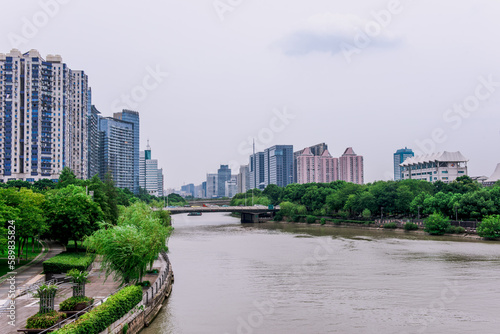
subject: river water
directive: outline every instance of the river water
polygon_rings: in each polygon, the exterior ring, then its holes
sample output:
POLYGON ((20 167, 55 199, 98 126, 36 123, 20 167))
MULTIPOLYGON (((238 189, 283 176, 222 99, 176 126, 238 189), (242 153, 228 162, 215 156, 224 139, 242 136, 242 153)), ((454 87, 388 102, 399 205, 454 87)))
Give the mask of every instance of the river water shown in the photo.
POLYGON ((215 213, 197 217, 182 215, 173 216, 175 231, 169 242, 169 256, 174 269, 175 281, 172 294, 151 326, 140 334, 187 334, 202 333, 239 334, 262 333, 270 334, 293 333, 315 334, 330 333, 500 333, 500 243, 466 241, 458 238, 434 237, 390 231, 274 223, 242 225, 238 219, 215 213))

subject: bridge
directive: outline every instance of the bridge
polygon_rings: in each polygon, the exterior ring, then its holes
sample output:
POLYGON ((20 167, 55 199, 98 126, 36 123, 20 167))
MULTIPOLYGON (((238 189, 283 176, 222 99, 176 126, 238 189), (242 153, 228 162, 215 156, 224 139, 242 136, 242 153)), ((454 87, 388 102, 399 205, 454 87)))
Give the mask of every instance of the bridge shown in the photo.
POLYGON ((192 206, 201 206, 205 204, 208 205, 230 205, 231 199, 205 199, 203 200, 188 200, 188 204, 192 206))
POLYGON ((189 213, 193 213, 198 212, 203 213, 224 212, 237 213, 241 213, 241 223, 258 223, 260 215, 269 215, 273 216, 279 210, 279 206, 272 209, 262 206, 228 206, 226 207, 184 207, 166 208, 172 215, 176 214, 189 213))

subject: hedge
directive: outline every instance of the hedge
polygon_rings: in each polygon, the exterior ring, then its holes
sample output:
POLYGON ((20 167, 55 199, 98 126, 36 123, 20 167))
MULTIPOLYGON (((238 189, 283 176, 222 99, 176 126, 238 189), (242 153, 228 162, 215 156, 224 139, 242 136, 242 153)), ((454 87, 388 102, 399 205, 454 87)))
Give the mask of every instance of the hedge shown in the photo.
POLYGON ((53 326, 63 319, 66 318, 66 314, 54 310, 47 313, 42 314, 38 313, 28 318, 26 328, 29 329, 45 329, 53 326))
POLYGON ((50 273, 59 274, 68 272, 72 269, 76 269, 80 271, 85 271, 95 259, 95 254, 83 253, 63 252, 43 262, 44 273, 50 273))
POLYGON ((67 325, 60 329, 51 333, 55 334, 97 334, 103 331, 112 324, 124 316, 138 304, 142 301, 142 288, 138 286, 128 286, 111 296, 102 304, 96 307, 89 312, 81 316, 79 319, 72 323, 67 325))
POLYGON ((60 303, 59 307, 60 311, 74 311, 74 309, 78 304, 85 303, 90 306, 93 303, 94 299, 89 297, 83 296, 74 296, 76 297, 71 297, 67 299, 60 303))

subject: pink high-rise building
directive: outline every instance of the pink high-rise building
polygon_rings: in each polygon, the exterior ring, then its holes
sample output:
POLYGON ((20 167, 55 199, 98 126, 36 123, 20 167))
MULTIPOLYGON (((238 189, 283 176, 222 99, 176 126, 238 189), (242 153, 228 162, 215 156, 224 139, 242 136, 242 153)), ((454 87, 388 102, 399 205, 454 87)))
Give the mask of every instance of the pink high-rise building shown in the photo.
POLYGON ((312 153, 310 148, 305 148, 297 157, 296 164, 297 162, 297 183, 303 184, 308 183, 327 183, 338 180, 338 159, 331 156, 327 149, 320 155, 315 155, 312 153))
POLYGON ((348 147, 340 158, 339 161, 339 179, 345 181, 359 184, 363 184, 364 182, 363 160, 363 156, 356 155, 353 150, 352 147, 348 147))

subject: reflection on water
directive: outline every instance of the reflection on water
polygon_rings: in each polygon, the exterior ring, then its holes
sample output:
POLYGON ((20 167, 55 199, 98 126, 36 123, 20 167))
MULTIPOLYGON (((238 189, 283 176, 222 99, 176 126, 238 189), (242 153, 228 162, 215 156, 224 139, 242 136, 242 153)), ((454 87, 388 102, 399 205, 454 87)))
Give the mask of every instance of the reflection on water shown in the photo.
POLYGON ((496 333, 499 324, 500 294, 498 279, 500 275, 500 245, 495 243, 472 242, 455 238, 435 237, 391 231, 273 223, 242 226, 237 219, 220 214, 208 214, 200 217, 174 216, 175 231, 169 242, 170 256, 175 275, 175 282, 172 294, 154 323, 141 333, 246 333, 466 333, 473 332, 496 333))

